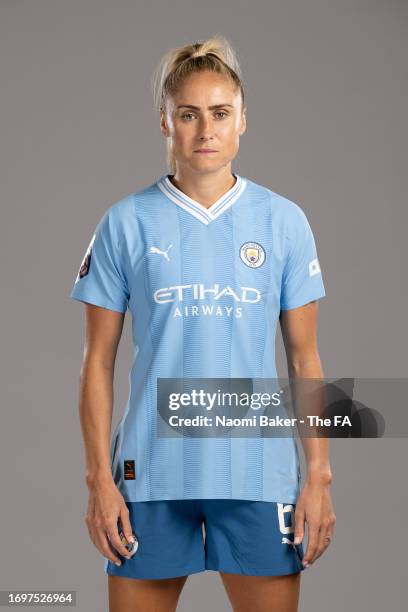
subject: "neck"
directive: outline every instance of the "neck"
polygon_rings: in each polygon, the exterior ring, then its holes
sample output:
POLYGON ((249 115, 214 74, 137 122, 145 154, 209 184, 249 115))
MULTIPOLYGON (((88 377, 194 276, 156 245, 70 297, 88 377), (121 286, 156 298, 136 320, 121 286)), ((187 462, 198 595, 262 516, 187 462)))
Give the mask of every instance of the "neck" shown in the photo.
POLYGON ((232 174, 230 164, 228 166, 214 172, 202 173, 195 173, 187 172, 182 168, 177 168, 175 173, 170 179, 173 184, 184 193, 204 206, 208 208, 220 198, 227 191, 232 188, 236 181, 235 177, 232 174))

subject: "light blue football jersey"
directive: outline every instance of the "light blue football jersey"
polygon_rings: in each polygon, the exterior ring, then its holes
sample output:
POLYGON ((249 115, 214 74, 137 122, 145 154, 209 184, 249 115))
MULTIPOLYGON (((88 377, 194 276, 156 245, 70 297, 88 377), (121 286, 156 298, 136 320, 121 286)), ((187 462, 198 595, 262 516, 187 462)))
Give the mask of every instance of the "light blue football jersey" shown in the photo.
POLYGON ((298 451, 294 437, 161 437, 157 435, 157 378, 277 378, 275 359, 275 337, 280 311, 299 307, 326 295, 314 237, 306 216, 299 205, 261 185, 234 173, 237 182, 208 209, 171 184, 171 175, 165 175, 150 185, 114 203, 101 218, 90 241, 70 295, 74 299, 120 312, 131 311, 134 358, 129 377, 129 394, 123 415, 111 438, 111 465, 114 481, 127 502, 169 499, 224 498, 295 503, 300 491, 300 475, 298 451))

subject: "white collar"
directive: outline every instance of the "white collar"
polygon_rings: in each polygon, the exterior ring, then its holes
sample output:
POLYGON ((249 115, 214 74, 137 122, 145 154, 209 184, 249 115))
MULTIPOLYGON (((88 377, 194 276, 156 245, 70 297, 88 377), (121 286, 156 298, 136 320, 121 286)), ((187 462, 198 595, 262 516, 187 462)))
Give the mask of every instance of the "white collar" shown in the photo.
POLYGON ((159 179, 156 184, 165 195, 171 200, 205 224, 208 224, 222 214, 226 210, 240 197, 246 186, 247 182, 245 178, 233 173, 237 180, 233 186, 208 208, 187 195, 175 186, 169 179, 170 175, 166 175, 159 179))

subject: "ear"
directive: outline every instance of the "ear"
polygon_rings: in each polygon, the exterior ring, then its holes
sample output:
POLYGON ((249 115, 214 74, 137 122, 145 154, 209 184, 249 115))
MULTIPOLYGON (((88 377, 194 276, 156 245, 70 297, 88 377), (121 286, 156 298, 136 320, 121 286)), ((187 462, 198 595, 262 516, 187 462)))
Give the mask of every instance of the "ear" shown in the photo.
POLYGON ((160 112, 160 129, 163 134, 167 137, 169 136, 169 129, 167 124, 164 110, 161 109, 160 112))

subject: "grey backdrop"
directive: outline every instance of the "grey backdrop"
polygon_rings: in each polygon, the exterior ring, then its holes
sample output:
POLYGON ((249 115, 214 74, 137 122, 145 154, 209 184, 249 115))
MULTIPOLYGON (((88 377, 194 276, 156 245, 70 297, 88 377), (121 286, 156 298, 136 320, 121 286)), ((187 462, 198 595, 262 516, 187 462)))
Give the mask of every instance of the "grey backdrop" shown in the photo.
MULTIPOLYGON (((238 172, 299 203, 311 219, 328 294, 319 307, 319 348, 326 376, 399 377, 407 376, 407 209, 407 3, 403 0, 310 0, 226 1, 145 3, 128 0, 0 0, 1 135, 1 215, 2 311, 1 532, 0 589, 76 589, 80 612, 107 611, 107 580, 101 555, 90 542, 84 521, 87 502, 83 450, 77 411, 77 391, 83 339, 83 307, 67 297, 97 221, 112 203, 152 182, 166 171, 164 142, 152 104, 149 78, 165 50, 221 31, 235 45, 244 73, 248 108, 248 126, 235 167, 238 172)), ((332 441, 333 495, 337 517, 335 538, 326 554, 302 575, 301 612, 398 611, 405 609, 407 530, 406 439, 336 441, 332 441)), ((182 594, 179 611, 230 610, 218 573, 207 572, 190 577, 182 594)), ((128 372, 131 362, 130 321, 128 312, 116 370, 114 425, 121 416, 128 391, 128 372)), ((286 372, 280 331, 277 338, 279 372, 286 372)))

